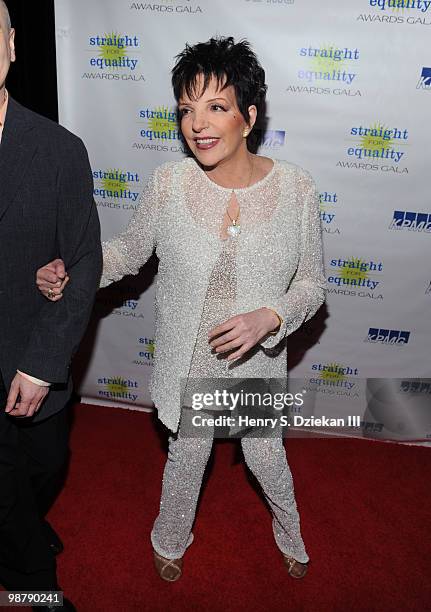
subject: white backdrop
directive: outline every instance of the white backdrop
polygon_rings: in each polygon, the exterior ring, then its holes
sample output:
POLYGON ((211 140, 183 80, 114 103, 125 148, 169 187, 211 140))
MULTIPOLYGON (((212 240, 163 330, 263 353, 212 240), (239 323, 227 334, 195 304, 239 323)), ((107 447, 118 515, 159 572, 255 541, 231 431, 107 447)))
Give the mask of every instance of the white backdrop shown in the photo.
MULTIPOLYGON (((94 175, 95 196, 105 240, 125 228, 150 171, 162 162, 183 157, 174 115, 175 107, 170 85, 170 69, 185 43, 204 41, 216 33, 250 40, 267 73, 269 125, 260 153, 300 164, 313 174, 321 194, 321 213, 328 287, 327 308, 292 339, 292 377, 302 377, 309 389, 315 388, 313 413, 362 414, 362 435, 403 439, 431 438, 430 377, 431 202, 428 179, 430 169, 431 3, 420 0, 326 0, 160 0, 156 2, 131 2, 127 0, 55 0, 60 122, 83 139, 88 149, 94 175), (375 392, 380 383, 368 379, 384 379, 383 401, 375 392)), ((78 358, 82 373, 81 391, 86 401, 140 408, 151 405, 147 384, 154 358, 153 317, 154 286, 149 272, 99 292, 95 313, 98 322, 93 324, 78 358)))

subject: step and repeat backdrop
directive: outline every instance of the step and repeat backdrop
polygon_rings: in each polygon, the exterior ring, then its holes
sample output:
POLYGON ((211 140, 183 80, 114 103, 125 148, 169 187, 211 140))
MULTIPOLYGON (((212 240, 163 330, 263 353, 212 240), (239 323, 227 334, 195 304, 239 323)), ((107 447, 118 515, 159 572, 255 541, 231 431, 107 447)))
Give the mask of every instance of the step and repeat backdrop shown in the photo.
MULTIPOLYGON (((128 0, 55 0, 60 122, 85 140, 93 170, 94 192, 105 241, 123 229, 134 211, 150 171, 159 164, 184 157, 170 84, 170 70, 184 45, 206 40, 215 34, 249 39, 266 71, 268 87, 268 121, 259 153, 299 164, 311 172, 319 188, 327 283, 327 305, 290 340, 290 375, 292 385, 306 390, 310 399, 303 410, 306 417, 360 415, 360 425, 344 433, 386 439, 431 440, 431 199, 429 185, 431 137, 429 114, 431 106, 431 1, 419 0, 225 0, 159 0, 155 2, 132 2, 128 0)), ((150 260, 143 272, 99 292, 92 323, 76 363, 81 393, 86 401, 140 409, 152 406, 147 386, 155 355, 153 307, 156 261, 150 260)))

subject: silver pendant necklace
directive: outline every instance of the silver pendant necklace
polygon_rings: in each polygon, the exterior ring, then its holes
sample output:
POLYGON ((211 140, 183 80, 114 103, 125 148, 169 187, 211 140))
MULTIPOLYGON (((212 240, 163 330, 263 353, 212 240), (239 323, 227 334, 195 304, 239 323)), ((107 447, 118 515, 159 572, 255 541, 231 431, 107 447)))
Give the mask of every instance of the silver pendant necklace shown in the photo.
MULTIPOLYGON (((241 228, 239 224, 237 224, 237 219, 232 219, 228 211, 226 209, 226 212, 232 224, 227 227, 227 232, 231 237, 235 237, 241 233, 241 228)), ((231 192, 234 193, 234 191, 231 192)))
MULTIPOLYGON (((233 220, 226 208, 226 213, 232 223, 227 228, 227 233, 232 237, 237 237, 241 232, 241 227, 238 221, 239 215, 233 220)), ((251 169, 249 179, 246 188, 250 186, 254 168, 253 163, 254 159, 252 157, 251 164, 251 169)), ((235 195, 235 189, 232 189, 231 196, 235 195)), ((230 200, 228 205, 229 207, 230 200)))

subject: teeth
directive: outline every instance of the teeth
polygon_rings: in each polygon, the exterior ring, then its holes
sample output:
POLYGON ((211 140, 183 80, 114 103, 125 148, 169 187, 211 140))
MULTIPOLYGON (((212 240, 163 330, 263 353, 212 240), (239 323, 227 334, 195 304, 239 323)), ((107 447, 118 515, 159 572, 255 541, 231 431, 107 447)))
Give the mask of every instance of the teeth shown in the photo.
POLYGON ((196 143, 197 142, 199 144, 209 144, 213 142, 218 139, 210 138, 206 138, 208 139, 197 139, 196 143))

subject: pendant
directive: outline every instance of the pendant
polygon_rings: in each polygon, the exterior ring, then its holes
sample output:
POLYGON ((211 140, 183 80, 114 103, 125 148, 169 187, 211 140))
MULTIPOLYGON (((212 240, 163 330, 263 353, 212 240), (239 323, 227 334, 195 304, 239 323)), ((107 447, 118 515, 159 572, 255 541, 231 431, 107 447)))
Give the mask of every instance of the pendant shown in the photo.
POLYGON ((228 226, 227 228, 227 232, 230 236, 235 237, 239 235, 241 231, 240 226, 233 222, 233 224, 228 226))

